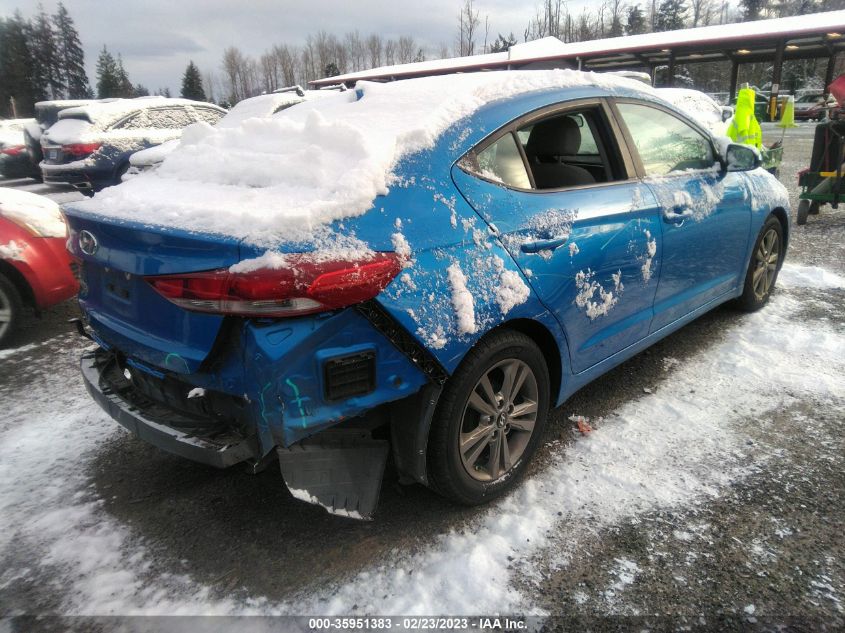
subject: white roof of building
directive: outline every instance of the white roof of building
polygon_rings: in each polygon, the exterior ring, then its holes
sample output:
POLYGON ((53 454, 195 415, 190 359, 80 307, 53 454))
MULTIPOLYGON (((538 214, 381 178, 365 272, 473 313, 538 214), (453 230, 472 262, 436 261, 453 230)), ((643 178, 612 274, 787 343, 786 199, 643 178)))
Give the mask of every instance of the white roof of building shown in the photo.
POLYGON ((758 40, 772 40, 830 33, 834 39, 845 41, 845 10, 730 24, 725 24, 580 42, 564 43, 553 36, 515 45, 505 52, 419 62, 375 68, 312 81, 313 85, 343 82, 353 82, 360 79, 397 79, 423 75, 486 69, 506 69, 513 65, 519 67, 532 62, 575 60, 584 56, 613 55, 645 51, 710 45, 724 43, 727 49, 740 48, 748 42, 758 40))

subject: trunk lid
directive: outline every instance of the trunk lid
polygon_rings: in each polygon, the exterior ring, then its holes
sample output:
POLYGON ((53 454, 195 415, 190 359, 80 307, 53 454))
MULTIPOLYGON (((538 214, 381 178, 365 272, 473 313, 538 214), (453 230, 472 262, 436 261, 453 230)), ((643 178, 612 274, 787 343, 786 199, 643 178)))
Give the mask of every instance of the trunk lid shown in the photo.
POLYGON ((194 272, 226 268, 241 260, 239 240, 222 236, 200 234, 110 219, 66 208, 69 231, 68 247, 72 254, 82 261, 80 304, 96 334, 106 343, 148 364, 179 373, 194 373, 209 354, 224 320, 223 316, 186 311, 164 298, 145 280, 144 276, 194 272), (79 236, 84 232, 83 248, 79 236))

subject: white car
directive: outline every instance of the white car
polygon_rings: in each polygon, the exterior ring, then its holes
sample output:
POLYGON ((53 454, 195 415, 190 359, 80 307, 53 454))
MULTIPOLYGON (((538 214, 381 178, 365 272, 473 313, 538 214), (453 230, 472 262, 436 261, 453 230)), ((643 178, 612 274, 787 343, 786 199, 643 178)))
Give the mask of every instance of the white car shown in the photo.
MULTIPOLYGON (((215 127, 228 128, 238 127, 246 119, 269 117, 301 102, 321 99, 346 90, 346 87, 333 87, 316 90, 304 90, 298 85, 240 101, 217 123, 215 127)), ((154 168, 179 146, 181 140, 175 139, 163 144, 136 152, 129 159, 130 168, 123 176, 123 180, 128 180, 147 170, 154 168)))
POLYGON ((727 122, 733 115, 733 108, 719 105, 713 98, 702 92, 693 89, 675 88, 659 88, 655 90, 657 95, 697 121, 716 136, 725 136, 727 128, 727 122))
POLYGON ((34 123, 35 119, 12 119, 8 120, 0 120, 0 176, 13 177, 23 177, 32 175, 33 170, 26 152, 23 132, 26 125, 34 123))
POLYGON ((143 97, 131 99, 118 99, 91 103, 84 106, 60 110, 58 121, 41 136, 41 144, 44 158, 40 165, 44 182, 50 184, 70 184, 84 193, 92 194, 104 187, 119 183, 122 175, 129 168, 129 158, 132 153, 180 137, 184 128, 199 121, 215 124, 225 114, 225 110, 213 104, 189 100, 158 97, 143 97))

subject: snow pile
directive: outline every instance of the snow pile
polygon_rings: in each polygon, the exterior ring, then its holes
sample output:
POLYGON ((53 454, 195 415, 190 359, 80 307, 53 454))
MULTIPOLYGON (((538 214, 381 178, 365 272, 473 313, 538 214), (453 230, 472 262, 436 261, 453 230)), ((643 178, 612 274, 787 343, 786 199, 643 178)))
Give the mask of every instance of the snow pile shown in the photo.
POLYGON ((790 263, 785 263, 780 270, 778 277, 778 284, 787 287, 802 287, 819 289, 834 288, 845 288, 845 277, 820 267, 814 266, 807 266, 790 263))
POLYGON ((23 261, 22 255, 26 249, 26 244, 19 244, 13 240, 5 244, 0 244, 0 259, 7 259, 23 261))
POLYGON ((477 325, 475 319, 474 301, 472 295, 467 288, 467 279, 460 267, 458 263, 453 263, 447 270, 449 281, 451 288, 451 300, 457 321, 457 328, 458 334, 474 334, 477 330, 477 325))
POLYGON ((579 271, 575 277, 575 284, 578 292, 575 298, 576 305, 584 310, 587 316, 592 320, 605 315, 618 303, 618 296, 624 287, 621 281, 621 270, 612 275, 614 286, 613 290, 607 290, 596 280, 594 271, 587 269, 587 271, 579 271), (598 293, 598 301, 593 299, 598 293))
POLYGON ((530 292, 529 287, 525 284, 520 275, 516 272, 508 270, 503 270, 499 277, 499 284, 495 291, 496 301, 500 308, 503 316, 515 307, 522 304, 528 299, 530 292))
POLYGON ((42 237, 64 237, 66 233, 66 226, 57 203, 47 197, 24 191, 2 187, 0 191, 0 216, 4 216, 18 223, 25 224, 42 237))
POLYGON ((164 143, 141 150, 131 155, 129 161, 132 166, 150 166, 161 162, 179 146, 179 139, 173 139, 164 143))
POLYGON ((44 133, 43 138, 45 143, 61 145, 66 144, 77 143, 87 140, 88 136, 95 130, 94 126, 89 121, 75 118, 66 118, 58 121, 53 125, 44 133))
POLYGON ((646 254, 641 269, 643 281, 647 284, 650 280, 652 276, 652 265, 657 249, 657 244, 650 231, 646 229, 644 232, 646 239, 646 254))
POLYGON ((237 237, 260 246, 275 245, 283 241, 310 241, 316 227, 365 213, 378 195, 387 194, 397 163, 406 155, 431 147, 446 128, 490 102, 521 93, 573 86, 597 85, 611 91, 618 89, 645 90, 644 85, 618 77, 565 70, 498 72, 424 78, 386 84, 360 82, 356 90, 337 94, 335 98, 303 103, 270 118, 247 120, 235 128, 212 127, 201 123, 186 129, 181 144, 156 171, 103 191, 91 200, 79 203, 78 208, 112 217, 237 237))

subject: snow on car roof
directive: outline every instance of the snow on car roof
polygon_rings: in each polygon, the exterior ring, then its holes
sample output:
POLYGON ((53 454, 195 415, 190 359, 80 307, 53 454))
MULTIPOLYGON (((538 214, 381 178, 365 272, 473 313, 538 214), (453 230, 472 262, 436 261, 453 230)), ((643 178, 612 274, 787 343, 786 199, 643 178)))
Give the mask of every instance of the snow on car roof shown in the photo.
POLYGON ((274 92, 242 100, 232 107, 228 113, 223 117, 217 125, 223 127, 233 127, 239 125, 248 118, 270 116, 282 107, 297 104, 301 102, 331 97, 341 93, 337 91, 329 90, 303 90, 301 95, 295 90, 280 92, 274 92))
POLYGON ((153 97, 141 97, 129 99, 111 99, 92 102, 82 106, 66 108, 59 113, 59 119, 76 118, 86 118, 100 127, 106 126, 135 111, 154 107, 188 105, 202 105, 217 108, 214 104, 199 102, 187 99, 151 96, 153 97))
POLYGON ((206 233, 223 234, 260 246, 312 241, 317 231, 334 221, 361 215, 371 209, 376 197, 389 191, 395 166, 402 156, 431 147, 448 126, 491 102, 522 93, 568 87, 591 86, 652 94, 651 89, 639 82, 614 76, 568 70, 542 71, 506 71, 430 77, 386 84, 358 82, 356 90, 338 93, 334 97, 307 102, 268 118, 251 118, 233 129, 197 124, 185 129, 180 146, 157 169, 102 192, 90 200, 74 204, 74 208, 113 218, 206 233))

